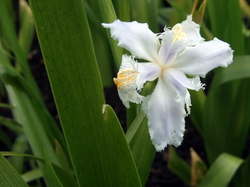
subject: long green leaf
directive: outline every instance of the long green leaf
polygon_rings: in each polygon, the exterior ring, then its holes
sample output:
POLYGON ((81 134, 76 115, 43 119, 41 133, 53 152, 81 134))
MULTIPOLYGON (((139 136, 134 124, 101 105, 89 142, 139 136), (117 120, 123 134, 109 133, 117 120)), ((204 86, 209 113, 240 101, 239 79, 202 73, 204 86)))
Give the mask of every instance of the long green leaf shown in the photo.
POLYGON ((5 85, 8 95, 10 103, 15 107, 11 108, 15 119, 19 124, 23 125, 25 133, 31 143, 31 147, 34 152, 37 156, 42 156, 43 149, 50 150, 48 153, 51 159, 56 163, 58 163, 53 148, 53 143, 56 138, 65 148, 65 144, 60 131, 58 127, 48 112, 38 90, 38 88, 29 69, 27 61, 23 52, 18 42, 14 27, 14 24, 9 14, 7 7, 7 1, 0 1, 0 8, 1 20, 0 18, 1 29, 3 29, 3 35, 0 37, 5 37, 4 39, 8 42, 18 62, 18 64, 21 68, 22 74, 19 73, 18 70, 11 65, 8 53, 4 48, 4 46, 0 43, 0 64, 1 68, 0 73, 1 78, 5 85))
MULTIPOLYGON (((56 173, 57 176, 60 180, 64 186, 74 186, 72 187, 78 186, 76 181, 74 177, 72 176, 71 175, 71 171, 67 171, 67 172, 63 169, 59 167, 59 166, 52 163, 47 163, 50 162, 47 155, 45 159, 39 158, 32 155, 22 153, 6 152, 0 152, 0 154, 4 155, 5 156, 12 156, 12 158, 17 157, 25 157, 37 160, 38 161, 43 164, 50 164, 54 167, 52 168, 46 168, 50 170, 54 170, 49 172, 55 172, 53 175, 56 173)), ((39 168, 40 169, 35 169, 26 173, 25 172, 22 176, 26 182, 45 176, 42 174, 42 170, 39 168)))
POLYGON ((40 1, 30 0, 31 7, 34 17, 39 40, 54 96, 66 140, 69 150, 75 173, 79 186, 118 186, 120 183, 128 186, 141 186, 134 163, 125 140, 121 127, 113 120, 109 121, 109 110, 108 115, 104 120, 102 109, 104 102, 103 91, 95 57, 89 28, 82 0, 71 1, 65 0, 40 1))
POLYGON ((113 1, 114 7, 117 12, 117 16, 120 20, 125 21, 130 21, 130 13, 131 5, 130 0, 123 0, 121 1, 113 1))
POLYGON ((243 35, 243 27, 242 12, 239 5, 239 0, 229 0, 227 8, 228 12, 227 22, 228 26, 226 30, 226 41, 230 43, 231 46, 234 51, 234 55, 244 55, 245 53, 245 43, 243 35))
POLYGON ((137 167, 140 177, 142 185, 143 186, 146 184, 150 170, 154 157, 156 152, 151 140, 150 139, 148 127, 147 122, 148 124, 147 118, 146 120, 145 116, 139 124, 136 117, 135 122, 136 120, 138 124, 132 123, 127 134, 126 133, 126 137, 130 139, 129 143, 131 151, 137 167), (132 129, 131 131, 129 130, 132 129))
MULTIPOLYGON (((21 134, 16 138, 14 143, 11 149, 12 152, 21 153, 25 153, 26 150, 27 152, 28 147, 27 138, 23 132, 22 134, 21 134)), ((11 157, 9 160, 12 165, 19 173, 23 173, 23 169, 25 165, 24 162, 24 157, 11 157)))
POLYGON ((131 14, 132 20, 135 20, 142 23, 148 23, 150 29, 154 32, 159 32, 159 28, 157 20, 158 9, 161 2, 158 0, 132 0, 131 3, 131 14))
POLYGON ((181 158, 179 156, 176 152, 175 148, 172 146, 170 146, 169 149, 169 157, 168 168, 184 181, 187 185, 188 184, 190 183, 191 171, 191 170, 187 163, 181 158))
POLYGON ((33 151, 36 156, 42 157, 43 155, 43 151, 45 148, 48 152, 50 157, 53 161, 54 162, 59 164, 57 160, 54 148, 48 137, 48 133, 46 133, 44 128, 43 127, 43 123, 46 123, 46 119, 43 118, 43 114, 41 113, 40 108, 37 107, 37 103, 36 100, 30 99, 23 88, 18 84, 15 83, 16 80, 11 77, 7 76, 5 76, 5 85, 7 90, 10 97, 10 102, 15 105, 15 108, 12 110, 15 118, 19 123, 23 125, 23 129, 25 132, 31 145, 33 151))
POLYGON ((50 186, 53 187, 63 187, 62 183, 61 182, 58 178, 56 172, 55 172, 53 167, 47 155, 46 156, 46 151, 45 153, 45 170, 48 177, 47 176, 50 186))
MULTIPOLYGON (((97 1, 101 13, 102 19, 102 21, 105 23, 110 23, 114 22, 117 18, 117 17, 113 4, 111 0, 103 0, 101 1, 97 1)), ((109 40, 110 45, 113 55, 115 63, 116 70, 117 69, 119 69, 121 62, 121 57, 123 53, 123 49, 117 46, 117 41, 116 41, 112 38, 111 37, 109 30, 106 29, 107 36, 109 40)))
MULTIPOLYGON (((113 178, 110 174, 110 172, 107 177, 106 175, 106 180, 115 180, 116 186, 122 185, 127 186, 143 186, 143 180, 139 178, 140 170, 140 168, 136 169, 137 161, 135 157, 135 163, 133 159, 132 158, 132 154, 133 154, 134 157, 134 153, 132 148, 132 153, 130 152, 127 142, 122 132, 122 129, 116 116, 114 112, 110 106, 106 105, 104 105, 104 116, 107 128, 106 130, 108 130, 112 136, 108 139, 106 139, 106 142, 109 142, 109 146, 105 148, 107 152, 114 152, 111 150, 117 150, 115 151, 117 152, 113 153, 115 158, 118 158, 119 154, 121 156, 120 157, 118 161, 114 160, 110 158, 110 155, 103 155, 103 159, 106 160, 107 164, 113 165, 112 164, 116 165, 114 172, 119 168, 120 172, 117 177, 118 178, 113 178), (130 183, 126 182, 124 177, 125 175, 129 178, 133 179, 130 183), (119 144, 117 144, 117 140, 119 140, 119 144), (141 183, 142 180, 142 185, 141 183)), ((113 182, 115 181, 110 181, 110 185, 113 182)), ((144 150, 142 147, 141 151, 144 150)))
POLYGON ((213 34, 220 39, 225 40, 225 34, 227 26, 227 16, 228 18, 227 9, 227 4, 228 0, 219 0, 221 1, 215 0, 208 0, 207 3, 207 7, 211 24, 211 29, 213 34))
POLYGON ((199 187, 216 187, 214 186, 222 187, 226 187, 229 183, 235 173, 241 164, 242 164, 243 160, 237 157, 233 156, 229 154, 223 153, 217 158, 211 167, 206 174, 199 187))
POLYGON ((26 77, 26 81, 28 81, 30 85, 34 95, 38 98, 42 100, 41 98, 42 98, 40 94, 39 89, 36 84, 32 74, 29 68, 28 63, 25 56, 24 52, 22 50, 20 45, 19 45, 17 36, 15 32, 15 29, 14 22, 11 18, 7 5, 7 1, 0 1, 0 20, 1 30, 3 33, 2 38, 3 36, 10 46, 15 56, 19 66, 21 67, 23 73, 26 77))
POLYGON ((101 75, 103 86, 106 87, 113 85, 112 76, 112 63, 110 63, 112 60, 111 51, 110 49, 108 40, 106 36, 106 32, 103 28, 101 24, 102 22, 100 18, 100 12, 95 12, 97 7, 90 6, 87 2, 84 3, 86 11, 86 12, 89 22, 89 24, 93 41, 95 52, 99 68, 101 75))
POLYGON ((12 187, 16 186, 21 187, 28 187, 28 186, 24 181, 20 175, 18 173, 4 157, 0 153, 0 187, 12 187))
POLYGON ((202 116, 204 111, 204 107, 206 99, 206 96, 203 90, 198 91, 198 92, 193 90, 189 90, 191 97, 192 104, 191 109, 191 114, 190 116, 194 124, 201 135, 203 135, 202 116))
POLYGON ((38 169, 34 169, 25 173, 22 174, 22 178, 23 178, 25 182, 30 182, 34 180, 42 177, 43 175, 42 171, 39 167, 38 169))
POLYGON ((208 94, 205 106, 203 117, 203 126, 204 140, 207 153, 210 162, 213 162, 214 159, 223 152, 227 152, 235 155, 240 157, 244 148, 250 123, 250 118, 249 114, 250 106, 250 102, 249 98, 250 92, 250 84, 249 79, 242 80, 237 88, 233 93, 232 90, 229 86, 234 85, 233 82, 226 83, 220 86, 213 90, 208 94))
POLYGON ((250 186, 250 180, 249 176, 250 170, 250 153, 248 156, 241 165, 230 184, 230 187, 235 187, 239 186, 242 187, 246 187, 250 186))
POLYGON ((230 43, 233 50, 235 50, 234 54, 241 55, 245 54, 244 45, 244 41, 242 33, 242 20, 241 11, 239 5, 239 0, 219 0, 221 1, 214 0, 211 0, 207 1, 207 6, 211 25, 211 29, 213 34, 220 39, 221 39, 230 43))

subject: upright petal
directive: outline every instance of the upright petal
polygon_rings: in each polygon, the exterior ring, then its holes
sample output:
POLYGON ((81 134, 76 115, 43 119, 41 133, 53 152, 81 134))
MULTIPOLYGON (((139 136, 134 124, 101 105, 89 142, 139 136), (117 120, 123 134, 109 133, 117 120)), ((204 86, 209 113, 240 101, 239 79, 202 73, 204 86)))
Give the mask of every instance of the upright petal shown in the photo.
POLYGON ((138 65, 136 61, 134 61, 134 59, 129 56, 125 55, 123 55, 122 58, 122 63, 119 71, 117 75, 117 78, 114 78, 114 81, 117 86, 119 96, 123 103, 128 109, 130 107, 128 102, 133 102, 138 104, 142 101, 144 97, 140 95, 137 91, 138 89, 137 78, 139 74, 138 69, 138 65))
POLYGON ((175 32, 175 36, 176 40, 180 40, 185 39, 192 41, 193 45, 194 44, 200 43, 204 41, 204 38, 201 37, 200 32, 200 25, 199 25, 192 21, 192 17, 193 16, 189 15, 186 20, 181 23, 175 25, 171 30, 175 32))
POLYGON ((174 32, 170 30, 166 29, 165 28, 165 32, 162 33, 159 37, 161 40, 161 46, 159 50, 159 63, 163 66, 171 66, 177 56, 177 55, 181 53, 185 47, 186 41, 181 40, 179 41, 175 41, 174 34, 174 32))
POLYGON ((172 145, 179 146, 181 143, 183 138, 184 128, 185 121, 184 120, 186 113, 184 107, 184 103, 177 100, 177 93, 165 82, 163 78, 159 78, 158 82, 152 95, 146 97, 146 98, 142 105, 143 108, 147 114, 149 130, 152 142, 155 147, 157 151, 161 151, 168 145, 172 145))
POLYGON ((185 73, 185 74, 194 75, 198 75, 203 77, 211 70, 215 68, 220 66, 222 67, 226 67, 230 64, 232 63, 233 54, 233 50, 230 47, 228 43, 222 41, 215 38, 216 39, 206 42, 204 42, 200 44, 193 47, 186 47, 184 51, 177 57, 173 66, 173 68, 175 68, 185 73))
POLYGON ((126 49, 132 53, 132 55, 138 58, 143 59, 150 61, 154 61, 157 59, 157 55, 159 44, 158 38, 156 34, 155 34, 149 29, 147 24, 145 23, 139 23, 135 21, 131 22, 122 22, 119 20, 114 21, 114 22, 109 24, 103 23, 103 27, 112 29, 111 30, 111 35, 114 39, 119 41, 118 46, 122 47, 126 49))

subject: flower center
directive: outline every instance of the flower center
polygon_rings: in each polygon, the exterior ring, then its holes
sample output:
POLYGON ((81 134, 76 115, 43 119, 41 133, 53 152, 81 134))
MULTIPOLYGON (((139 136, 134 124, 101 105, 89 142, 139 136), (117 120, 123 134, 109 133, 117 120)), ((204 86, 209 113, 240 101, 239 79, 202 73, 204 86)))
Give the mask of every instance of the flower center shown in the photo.
POLYGON ((174 41, 177 41, 182 40, 186 37, 186 33, 182 31, 180 26, 178 26, 173 29, 174 35, 174 41))
POLYGON ((117 84, 117 89, 121 89, 128 88, 134 85, 135 84, 136 84, 137 77, 139 73, 140 72, 138 72, 134 70, 128 69, 124 69, 126 70, 123 70, 117 74, 117 78, 114 78, 114 82, 116 86, 117 84))

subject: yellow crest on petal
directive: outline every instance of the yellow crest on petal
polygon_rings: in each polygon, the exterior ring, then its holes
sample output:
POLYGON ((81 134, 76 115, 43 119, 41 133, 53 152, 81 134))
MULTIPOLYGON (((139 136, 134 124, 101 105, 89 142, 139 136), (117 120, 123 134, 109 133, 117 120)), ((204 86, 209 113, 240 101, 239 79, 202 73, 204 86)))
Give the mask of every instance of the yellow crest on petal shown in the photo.
POLYGON ((140 74, 137 71, 129 69, 125 69, 121 71, 117 74, 117 78, 114 78, 114 82, 117 87, 117 89, 124 89, 126 87, 130 87, 130 85, 136 82, 138 74, 140 74))
POLYGON ((181 27, 178 23, 172 30, 174 33, 174 41, 178 41, 182 40, 186 37, 186 33, 181 30, 181 27))

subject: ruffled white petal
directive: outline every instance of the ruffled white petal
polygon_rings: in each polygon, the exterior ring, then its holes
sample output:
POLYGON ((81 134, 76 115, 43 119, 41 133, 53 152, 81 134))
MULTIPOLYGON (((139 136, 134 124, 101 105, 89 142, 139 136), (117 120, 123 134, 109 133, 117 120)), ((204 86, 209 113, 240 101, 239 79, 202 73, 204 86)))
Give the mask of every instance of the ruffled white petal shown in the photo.
POLYGON ((114 81, 117 86, 119 95, 124 105, 129 109, 129 102, 142 103, 142 109, 147 113, 149 130, 151 139, 157 151, 161 151, 168 145, 173 145, 178 146, 182 143, 185 122, 184 117, 190 113, 191 100, 188 89, 196 90, 203 89, 203 85, 200 81, 200 76, 204 77, 209 71, 219 66, 226 67, 232 62, 233 52, 228 44, 215 38, 214 40, 206 42, 200 35, 200 26, 192 21, 192 17, 188 16, 186 20, 181 23, 177 24, 170 30, 167 27, 162 34, 157 35, 150 31, 147 24, 143 24, 135 22, 122 22, 118 20, 109 24, 101 24, 106 28, 110 28, 112 37, 118 41, 118 46, 122 47, 130 51, 134 57, 150 61, 147 63, 137 63, 131 56, 123 55, 121 67, 114 81), (152 81, 158 78, 158 81, 152 94, 146 97, 146 98, 138 93, 147 81, 152 81), (194 76, 194 78, 187 78, 186 74, 194 76))
POLYGON ((126 49, 132 53, 132 55, 138 58, 143 59, 150 61, 156 61, 157 59, 157 55, 158 51, 159 43, 157 35, 152 32, 148 27, 149 26, 145 23, 139 23, 135 21, 131 22, 122 22, 119 20, 117 20, 112 23, 109 24, 103 23, 103 27, 112 29, 111 30, 111 35, 114 39, 119 41, 118 46, 122 47, 126 49))
POLYGON ((198 75, 202 77, 203 77, 211 70, 215 68, 220 66, 222 67, 226 67, 230 64, 232 63, 233 55, 233 51, 230 47, 228 43, 222 41, 216 38, 214 40, 205 42, 193 47, 188 47, 177 57, 173 66, 173 68, 175 68, 189 75, 198 75))
POLYGON ((114 81, 117 86, 119 96, 125 106, 125 107, 129 108, 130 107, 129 102, 133 102, 138 104, 141 103, 144 98, 144 97, 139 94, 138 91, 138 86, 137 82, 137 78, 139 74, 138 69, 138 64, 132 57, 125 55, 123 55, 122 58, 122 63, 116 78, 114 78, 114 81))
POLYGON ((161 151, 168 145, 172 145, 179 146, 181 143, 183 138, 184 128, 185 121, 184 120, 186 114, 184 106, 184 103, 177 100, 177 93, 166 83, 164 79, 159 78, 158 82, 152 95, 146 97, 146 98, 142 105, 143 109, 146 113, 148 118, 148 123, 151 140, 157 151, 161 151))
POLYGON ((176 24, 172 29, 176 34, 176 37, 181 37, 177 40, 179 40, 183 39, 188 40, 194 45, 200 43, 204 41, 204 38, 201 37, 200 32, 200 25, 199 25, 192 21, 192 17, 193 16, 189 15, 186 20, 181 23, 176 24))

